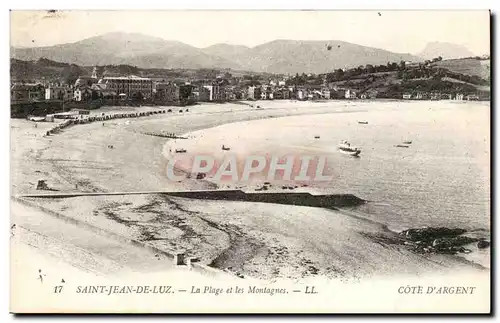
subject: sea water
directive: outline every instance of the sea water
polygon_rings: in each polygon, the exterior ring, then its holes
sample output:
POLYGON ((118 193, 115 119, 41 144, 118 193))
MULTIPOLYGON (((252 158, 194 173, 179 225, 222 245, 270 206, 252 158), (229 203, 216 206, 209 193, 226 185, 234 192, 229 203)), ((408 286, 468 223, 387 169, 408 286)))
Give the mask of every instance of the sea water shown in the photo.
POLYGON ((332 181, 313 183, 307 188, 317 193, 351 193, 370 202, 350 211, 384 224, 395 230, 423 226, 454 226, 472 230, 490 230, 490 102, 440 101, 355 101, 338 103, 333 101, 321 103, 332 107, 331 113, 316 114, 275 118, 228 124, 194 133, 190 143, 185 143, 191 154, 201 153, 222 156, 221 146, 231 147, 231 152, 241 156, 256 155, 309 155, 326 156, 328 160, 325 173, 333 175, 332 181), (344 139, 363 150, 358 159, 339 152, 338 145, 344 139), (407 147, 396 147, 405 141, 412 141, 407 147))

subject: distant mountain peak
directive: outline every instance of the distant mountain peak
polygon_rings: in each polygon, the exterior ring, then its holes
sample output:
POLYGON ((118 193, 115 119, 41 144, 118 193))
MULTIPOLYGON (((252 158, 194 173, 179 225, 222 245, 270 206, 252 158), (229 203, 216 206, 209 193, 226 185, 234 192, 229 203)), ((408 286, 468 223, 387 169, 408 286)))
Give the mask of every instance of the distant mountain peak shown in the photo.
POLYGON ((446 42, 433 41, 427 43, 425 47, 417 56, 421 57, 425 59, 432 59, 440 56, 445 59, 460 58, 470 57, 475 56, 467 47, 462 45, 446 42))

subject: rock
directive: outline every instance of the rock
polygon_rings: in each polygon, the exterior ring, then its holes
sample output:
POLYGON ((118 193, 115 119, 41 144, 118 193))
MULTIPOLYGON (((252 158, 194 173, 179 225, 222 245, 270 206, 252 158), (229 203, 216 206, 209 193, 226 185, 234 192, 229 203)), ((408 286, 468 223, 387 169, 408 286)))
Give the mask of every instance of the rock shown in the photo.
POLYGON ((399 234, 404 236, 408 239, 414 241, 421 241, 430 242, 436 239, 446 237, 452 237, 460 235, 466 232, 466 230, 458 228, 454 228, 438 227, 435 228, 431 227, 427 227, 425 228, 421 228, 404 230, 399 234))
POLYGON ((434 240, 432 244, 432 246, 436 248, 437 249, 449 248, 460 247, 467 244, 477 241, 477 239, 465 236, 456 236, 458 237, 444 238, 439 238, 434 240))
POLYGON ((490 247, 490 242, 485 240, 481 240, 477 243, 477 247, 480 249, 482 249, 490 247))

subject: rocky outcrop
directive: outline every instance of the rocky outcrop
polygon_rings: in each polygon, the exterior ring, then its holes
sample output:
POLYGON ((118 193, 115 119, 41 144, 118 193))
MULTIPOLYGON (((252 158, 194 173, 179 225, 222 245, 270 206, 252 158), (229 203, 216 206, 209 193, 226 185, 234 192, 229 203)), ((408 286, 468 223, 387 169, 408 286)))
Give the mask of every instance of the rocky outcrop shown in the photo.
POLYGON ((477 247, 480 249, 482 249, 490 247, 490 242, 485 240, 481 240, 477 243, 477 247))
POLYGON ((458 228, 452 229, 444 227, 423 227, 425 228, 409 229, 403 231, 399 234, 404 236, 408 239, 413 241, 417 241, 419 240, 424 241, 428 241, 440 238, 457 236, 462 234, 466 232, 466 230, 458 228))
POLYGON ((448 254, 465 253, 469 253, 472 251, 463 246, 479 241, 479 239, 463 235, 468 231, 460 228, 432 227, 423 227, 425 228, 410 229, 400 232, 399 235, 405 239, 404 244, 408 246, 415 252, 430 253, 444 253, 448 254))

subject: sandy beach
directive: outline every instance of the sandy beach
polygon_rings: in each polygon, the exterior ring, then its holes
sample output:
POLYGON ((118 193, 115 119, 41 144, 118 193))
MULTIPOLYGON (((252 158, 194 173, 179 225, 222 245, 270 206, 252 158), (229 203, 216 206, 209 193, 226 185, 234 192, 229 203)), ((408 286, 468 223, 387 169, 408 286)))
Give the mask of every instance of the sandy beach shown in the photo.
MULTIPOLYGON (((447 255, 421 255, 385 241, 396 235, 375 222, 354 216, 348 212, 308 207, 269 204, 172 198, 152 194, 136 196, 96 197, 82 197, 63 199, 30 199, 30 203, 61 215, 120 236, 130 238, 171 254, 181 252, 200 259, 201 263, 221 269, 228 269, 246 276, 266 279, 287 278, 295 279, 316 275, 349 280, 376 275, 421 274, 438 270, 453 272, 457 270, 476 271, 484 268, 458 257, 447 255)), ((173 111, 165 114, 135 119, 118 119, 69 127, 55 135, 43 136, 50 123, 41 123, 35 128, 33 122, 11 119, 11 179, 13 195, 34 193, 38 179, 44 179, 50 188, 62 192, 93 192, 214 189, 213 183, 194 179, 172 182, 166 176, 166 161, 164 151, 168 139, 153 134, 173 133, 180 135, 233 122, 297 115, 322 114, 360 109, 347 102, 339 102, 335 105, 318 102, 267 102, 216 105, 206 104, 186 108, 162 107, 173 111)), ((26 230, 35 230, 49 237, 43 244, 51 244, 51 240, 84 240, 75 225, 68 237, 40 225, 35 225, 26 212, 19 208, 13 210, 11 221, 26 230)), ((104 242, 98 247, 72 241, 77 245, 92 250, 89 260, 82 260, 78 266, 91 268, 92 258, 101 257, 117 268, 134 266, 123 257, 111 256, 104 242)), ((152 262, 157 261, 155 254, 145 251, 142 257, 152 262)), ((136 270, 148 272, 156 270, 157 266, 137 266, 136 270)), ((114 112, 120 108, 105 108, 91 113, 114 112)), ((121 246, 123 252, 128 253, 129 247, 121 246)), ((131 254, 139 251, 130 249, 131 254)))

